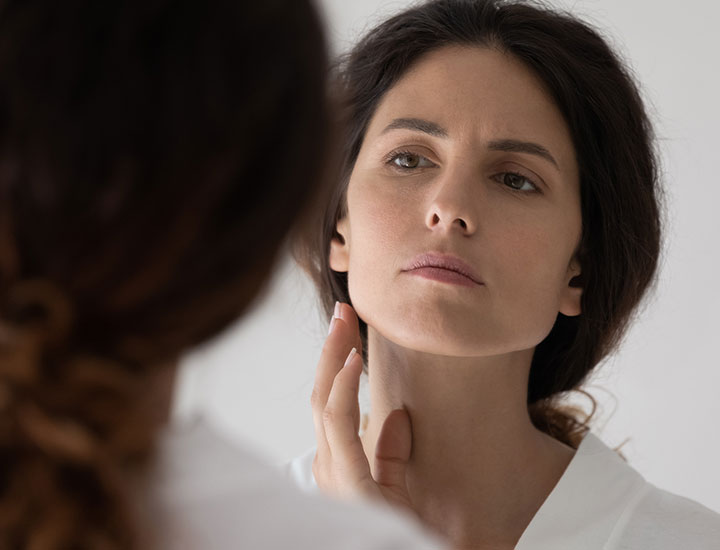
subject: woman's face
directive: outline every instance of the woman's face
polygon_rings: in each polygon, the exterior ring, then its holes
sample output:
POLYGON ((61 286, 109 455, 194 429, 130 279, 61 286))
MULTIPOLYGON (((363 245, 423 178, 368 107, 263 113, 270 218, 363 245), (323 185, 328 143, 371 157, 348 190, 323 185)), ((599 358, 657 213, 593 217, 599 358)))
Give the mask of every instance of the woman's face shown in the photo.
POLYGON ((370 327, 392 342, 419 351, 451 356, 486 356, 533 348, 550 332, 558 313, 579 315, 581 289, 568 284, 581 271, 575 257, 581 234, 580 188, 574 150, 565 120, 537 77, 517 59, 492 49, 476 47, 446 47, 423 56, 384 96, 371 120, 348 185, 347 215, 336 224, 342 238, 331 241, 330 265, 333 270, 348 273, 349 294, 357 313, 370 327), (443 256, 461 260, 472 273, 472 279, 452 272, 456 267, 443 263, 443 256), (440 266, 412 270, 423 253, 440 266))

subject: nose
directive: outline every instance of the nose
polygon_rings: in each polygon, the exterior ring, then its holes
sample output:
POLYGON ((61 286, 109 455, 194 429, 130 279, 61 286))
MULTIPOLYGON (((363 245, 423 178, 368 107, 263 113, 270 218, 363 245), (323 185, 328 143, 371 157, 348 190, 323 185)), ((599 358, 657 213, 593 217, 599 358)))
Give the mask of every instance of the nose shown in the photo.
POLYGON ((456 172, 436 181, 435 193, 430 202, 426 215, 426 226, 433 230, 459 231, 465 235, 474 234, 477 228, 477 215, 474 206, 478 199, 472 191, 478 185, 474 185, 470 174, 463 175, 456 172))

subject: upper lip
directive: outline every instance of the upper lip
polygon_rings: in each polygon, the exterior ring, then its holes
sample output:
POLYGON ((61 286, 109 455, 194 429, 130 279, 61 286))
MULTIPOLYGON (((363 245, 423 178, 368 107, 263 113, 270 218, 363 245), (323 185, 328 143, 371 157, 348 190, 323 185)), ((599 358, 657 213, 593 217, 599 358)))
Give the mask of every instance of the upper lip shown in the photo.
POLYGON ((419 268, 428 267, 433 267, 440 268, 456 272, 472 280, 478 284, 483 284, 470 265, 461 259, 453 255, 434 252, 430 252, 416 255, 406 266, 402 271, 411 271, 419 268))

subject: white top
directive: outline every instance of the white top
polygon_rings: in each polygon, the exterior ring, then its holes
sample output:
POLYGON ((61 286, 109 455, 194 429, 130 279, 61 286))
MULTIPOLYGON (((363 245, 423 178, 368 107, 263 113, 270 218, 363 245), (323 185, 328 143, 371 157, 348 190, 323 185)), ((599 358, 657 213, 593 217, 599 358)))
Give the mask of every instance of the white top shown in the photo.
MULTIPOLYGON (((698 503, 657 488, 651 484, 592 433, 588 433, 583 439, 569 465, 520 538, 514 550, 720 550, 720 515, 698 503)), ((288 464, 288 472, 300 487, 312 491, 318 490, 311 471, 314 449, 288 464)))
POLYGON ((153 530, 159 539, 152 546, 156 548, 178 550, 395 550, 440 550, 443 546, 421 530, 419 526, 389 508, 336 502, 317 495, 308 495, 298 490, 286 477, 251 454, 225 441, 213 432, 202 422, 169 428, 161 437, 155 466, 151 474, 141 512, 152 519, 153 530))

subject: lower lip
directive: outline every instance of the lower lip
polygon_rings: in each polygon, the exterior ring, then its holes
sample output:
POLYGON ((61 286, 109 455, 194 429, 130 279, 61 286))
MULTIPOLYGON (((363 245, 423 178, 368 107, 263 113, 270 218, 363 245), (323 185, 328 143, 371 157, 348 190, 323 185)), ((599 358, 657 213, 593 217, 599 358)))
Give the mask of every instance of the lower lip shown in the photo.
POLYGON ((469 287, 477 286, 480 284, 469 278, 457 272, 437 267, 423 267, 407 271, 407 273, 419 276, 427 279, 469 287))

